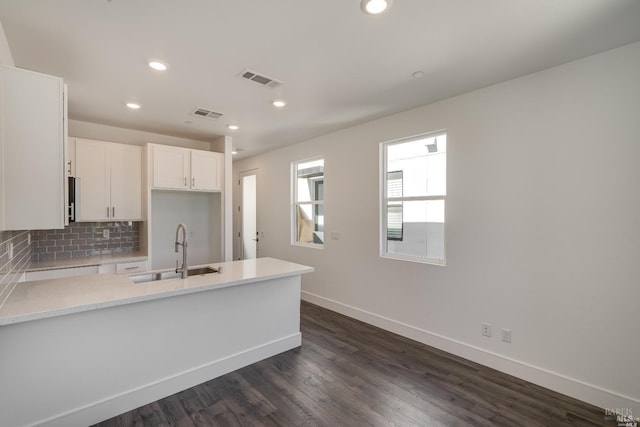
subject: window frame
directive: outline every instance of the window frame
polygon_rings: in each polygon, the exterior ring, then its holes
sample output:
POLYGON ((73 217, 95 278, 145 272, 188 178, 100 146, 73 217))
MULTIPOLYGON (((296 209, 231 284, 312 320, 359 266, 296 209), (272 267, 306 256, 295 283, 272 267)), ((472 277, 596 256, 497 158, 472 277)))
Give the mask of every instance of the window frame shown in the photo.
MULTIPOLYGON (((446 237, 447 219, 447 205, 446 200, 447 194, 441 195, 429 196, 387 197, 387 174, 394 171, 387 171, 387 147, 393 145, 405 143, 430 138, 436 138, 442 135, 448 137, 446 129, 425 133, 382 142, 379 145, 379 254, 380 258, 413 262, 424 264, 440 266, 446 266, 447 255, 447 241, 446 237), (430 200, 442 200, 444 204, 443 245, 443 259, 433 258, 429 258, 425 256, 421 256, 405 254, 395 254, 389 253, 387 245, 388 237, 387 222, 388 224, 387 209, 388 202, 432 201, 430 200)), ((446 165, 445 167, 445 184, 447 180, 446 165)), ((448 164, 448 154, 444 163, 448 164)))
MULTIPOLYGON (((297 212, 299 205, 308 205, 312 206, 312 215, 314 215, 313 221, 316 225, 315 217, 316 213, 316 206, 320 205, 323 206, 323 217, 324 215, 324 193, 325 189, 324 182, 325 177, 324 170, 325 156, 316 156, 314 157, 308 158, 291 162, 291 206, 290 210, 291 218, 290 222, 291 226, 291 245, 316 249, 324 249, 324 239, 323 243, 303 242, 298 241, 298 233, 297 212), (298 188, 298 165, 301 164, 315 161, 322 160, 323 162, 323 174, 322 178, 323 184, 323 196, 322 200, 313 200, 300 202, 297 200, 298 188)), ((315 194, 317 183, 315 181, 313 190, 315 194)))

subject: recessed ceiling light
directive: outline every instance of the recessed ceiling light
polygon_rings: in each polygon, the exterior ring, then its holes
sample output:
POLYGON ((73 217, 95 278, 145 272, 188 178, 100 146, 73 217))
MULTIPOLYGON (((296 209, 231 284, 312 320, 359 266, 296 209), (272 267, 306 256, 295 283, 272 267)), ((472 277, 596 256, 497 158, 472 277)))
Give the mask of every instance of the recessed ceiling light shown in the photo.
POLYGON ((361 0, 361 8, 365 13, 370 14, 379 14, 387 10, 391 6, 392 0, 361 0))
POLYGON ((412 75, 413 78, 420 78, 424 76, 424 72, 419 70, 417 71, 415 71, 412 75))
POLYGON ((288 102, 282 99, 277 99, 272 102, 273 107, 282 108, 286 106, 288 102))
POLYGON ((165 62, 160 60, 154 59, 148 61, 148 66, 153 69, 159 71, 166 71, 168 68, 168 64, 165 62))
POLYGON ((230 153, 233 155, 239 154, 238 153, 238 151, 236 150, 234 150, 230 153))
POLYGON ((232 124, 228 125, 227 124, 227 128, 231 130, 237 130, 240 128, 236 125, 230 125, 232 124))
POLYGON ((130 102, 125 105, 128 107, 128 108, 136 110, 141 108, 140 104, 135 103, 131 102, 130 102))

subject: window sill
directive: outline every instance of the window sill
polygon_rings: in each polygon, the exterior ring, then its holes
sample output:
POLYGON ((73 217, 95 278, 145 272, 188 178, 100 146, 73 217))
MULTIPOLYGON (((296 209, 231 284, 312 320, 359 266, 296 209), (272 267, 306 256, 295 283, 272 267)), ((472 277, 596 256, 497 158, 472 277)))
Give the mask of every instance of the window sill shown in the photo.
POLYGON ((429 258, 417 257, 413 257, 396 255, 384 254, 380 254, 380 258, 395 260, 400 261, 404 261, 437 266, 442 266, 442 267, 446 266, 446 260, 442 260, 429 258))
POLYGON ((293 242, 292 241, 291 245, 294 246, 310 248, 315 249, 320 249, 320 250, 324 248, 324 244, 311 243, 293 242))

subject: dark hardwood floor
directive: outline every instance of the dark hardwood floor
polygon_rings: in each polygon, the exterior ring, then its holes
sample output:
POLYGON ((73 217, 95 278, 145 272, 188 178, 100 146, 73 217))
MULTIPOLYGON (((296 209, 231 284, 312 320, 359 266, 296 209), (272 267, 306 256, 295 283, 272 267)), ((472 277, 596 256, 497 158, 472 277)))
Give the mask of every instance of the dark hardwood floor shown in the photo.
POLYGON ((615 421, 606 422, 603 410, 510 376, 365 324, 303 301, 301 311, 302 347, 273 357, 98 424, 102 427, 121 426, 425 426, 616 426, 615 421))

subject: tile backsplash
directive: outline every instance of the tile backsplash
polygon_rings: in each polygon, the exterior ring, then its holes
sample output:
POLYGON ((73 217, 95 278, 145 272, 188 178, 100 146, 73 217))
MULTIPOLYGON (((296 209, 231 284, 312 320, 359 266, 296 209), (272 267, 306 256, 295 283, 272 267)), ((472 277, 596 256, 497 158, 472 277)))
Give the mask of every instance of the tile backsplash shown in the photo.
POLYGON ((29 242, 29 235, 33 236, 33 232, 27 231, 2 231, 0 234, 0 307, 6 298, 12 291, 15 286, 22 275, 28 268, 31 262, 32 242, 29 242))
POLYGON ((74 258, 99 255, 132 253, 140 250, 140 222, 103 222, 89 223, 83 222, 81 223, 73 223, 61 230, 44 230, 32 231, 33 235, 32 256, 34 262, 74 258))

